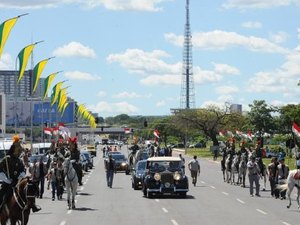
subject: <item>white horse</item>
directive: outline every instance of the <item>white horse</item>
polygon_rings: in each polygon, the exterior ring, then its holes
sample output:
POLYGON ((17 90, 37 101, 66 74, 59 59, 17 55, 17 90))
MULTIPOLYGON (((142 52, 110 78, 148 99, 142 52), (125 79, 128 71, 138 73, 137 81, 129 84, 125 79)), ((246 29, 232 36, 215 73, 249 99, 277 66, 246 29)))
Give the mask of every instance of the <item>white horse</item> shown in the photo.
POLYGON ((241 156, 241 159, 239 165, 239 182, 237 182, 241 184, 241 187, 245 187, 245 181, 247 169, 247 158, 246 154, 243 153, 241 156))
POLYGON ((285 183, 281 185, 277 185, 276 189, 277 189, 281 192, 287 190, 287 194, 289 202, 289 203, 287 206, 287 208, 290 208, 291 204, 291 195, 292 191, 294 188, 295 186, 297 189, 297 196, 298 210, 300 210, 299 198, 300 192, 300 174, 299 176, 300 170, 295 169, 290 171, 287 179, 285 183))
POLYGON ((66 158, 64 162, 64 168, 65 182, 67 193, 67 197, 68 205, 69 209, 75 209, 75 198, 77 190, 78 182, 78 178, 75 169, 73 168, 72 161, 71 162, 70 158, 66 158))
POLYGON ((237 183, 235 181, 235 174, 239 174, 239 167, 240 157, 236 154, 233 159, 232 162, 230 174, 231 185, 232 184, 236 185, 234 184, 239 184, 239 179, 237 179, 237 183))

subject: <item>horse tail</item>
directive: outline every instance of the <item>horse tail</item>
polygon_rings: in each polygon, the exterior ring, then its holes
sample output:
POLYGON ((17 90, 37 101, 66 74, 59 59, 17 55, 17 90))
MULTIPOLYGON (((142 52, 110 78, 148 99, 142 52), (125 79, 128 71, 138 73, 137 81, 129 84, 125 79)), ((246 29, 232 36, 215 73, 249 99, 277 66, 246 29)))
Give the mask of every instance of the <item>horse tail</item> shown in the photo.
POLYGON ((288 188, 288 184, 286 183, 279 185, 275 186, 277 187, 275 188, 281 192, 286 191, 288 188))

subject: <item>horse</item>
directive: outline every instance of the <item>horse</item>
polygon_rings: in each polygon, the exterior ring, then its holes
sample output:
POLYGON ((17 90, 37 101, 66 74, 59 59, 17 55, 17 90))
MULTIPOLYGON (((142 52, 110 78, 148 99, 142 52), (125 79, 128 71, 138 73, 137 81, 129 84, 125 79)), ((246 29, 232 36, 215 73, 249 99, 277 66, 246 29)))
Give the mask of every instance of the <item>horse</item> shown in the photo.
POLYGON ((231 156, 232 155, 228 154, 225 161, 225 165, 226 169, 225 168, 226 176, 226 182, 229 183, 230 183, 231 179, 232 162, 233 161, 231 156))
POLYGON ((64 168, 65 184, 67 192, 67 196, 68 208, 71 209, 75 209, 75 198, 77 190, 78 183, 78 179, 77 174, 72 164, 72 160, 69 159, 71 158, 66 158, 63 164, 64 168))
POLYGON ((18 223, 16 222, 21 222, 21 225, 27 225, 27 224, 29 220, 30 211, 32 207, 35 203, 35 197, 37 193, 38 190, 36 186, 32 182, 29 178, 25 178, 20 181, 13 190, 13 192, 12 196, 8 198, 7 202, 5 203, 0 211, 0 221, 1 225, 6 225, 9 219, 11 225, 15 225, 18 223))
POLYGON ((260 175, 263 179, 264 184, 263 187, 263 191, 267 190, 266 189, 267 175, 267 168, 265 164, 263 162, 261 158, 257 158, 257 161, 260 171, 259 173, 260 175))
POLYGON ((239 172, 238 179, 239 179, 238 183, 240 183, 242 187, 245 187, 245 181, 247 169, 247 157, 245 153, 244 152, 241 156, 241 159, 239 165, 239 172))
POLYGON ((297 189, 297 198, 298 210, 300 210, 299 198, 300 194, 300 170, 298 169, 294 169, 296 170, 291 170, 290 169, 289 174, 284 184, 278 185, 276 187, 280 192, 285 191, 287 190, 287 194, 289 202, 289 203, 286 208, 290 208, 291 206, 291 194, 295 186, 297 189))
POLYGON ((238 184, 239 183, 239 179, 238 178, 237 183, 235 183, 235 174, 239 174, 239 170, 240 156, 236 154, 232 160, 232 162, 230 174, 230 178, 231 184, 238 184))

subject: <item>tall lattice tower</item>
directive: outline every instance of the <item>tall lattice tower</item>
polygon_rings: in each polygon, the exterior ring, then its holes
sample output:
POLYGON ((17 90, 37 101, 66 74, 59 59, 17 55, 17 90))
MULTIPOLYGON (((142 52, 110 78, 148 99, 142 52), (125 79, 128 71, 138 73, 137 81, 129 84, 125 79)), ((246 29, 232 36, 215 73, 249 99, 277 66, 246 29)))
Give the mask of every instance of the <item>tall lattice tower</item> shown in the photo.
POLYGON ((194 82, 193 75, 192 54, 192 47, 190 23, 189 4, 189 0, 186 0, 186 20, 184 32, 184 36, 183 63, 182 74, 181 91, 180 104, 180 108, 187 109, 191 108, 195 108, 195 103, 194 82))

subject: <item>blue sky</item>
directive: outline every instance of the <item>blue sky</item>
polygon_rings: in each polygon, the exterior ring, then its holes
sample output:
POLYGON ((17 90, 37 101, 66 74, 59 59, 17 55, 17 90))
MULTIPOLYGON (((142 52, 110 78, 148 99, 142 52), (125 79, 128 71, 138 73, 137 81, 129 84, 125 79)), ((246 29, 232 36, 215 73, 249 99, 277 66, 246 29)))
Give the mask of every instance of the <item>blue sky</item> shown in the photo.
MULTIPOLYGON (((34 48, 34 64, 43 59, 54 56, 48 63, 41 77, 45 77, 54 72, 63 70, 55 79, 52 85, 67 78, 68 94, 80 104, 85 104, 88 109, 104 117, 117 115, 123 113, 130 115, 170 115, 170 108, 178 108, 180 104, 181 79, 184 25, 185 21, 185 0, 0 0, 0 22, 24 13, 30 14, 19 19, 13 29, 6 44, 0 62, 0 69, 14 69, 17 55, 22 48, 34 41, 45 40, 34 48)), ((193 48, 193 69, 196 99, 196 107, 206 107, 211 104, 223 107, 225 102, 242 104, 245 111, 254 100, 266 100, 267 104, 276 106, 291 103, 298 104, 300 97, 300 88, 297 84, 300 77, 300 0, 190 0, 190 18, 193 48)))

